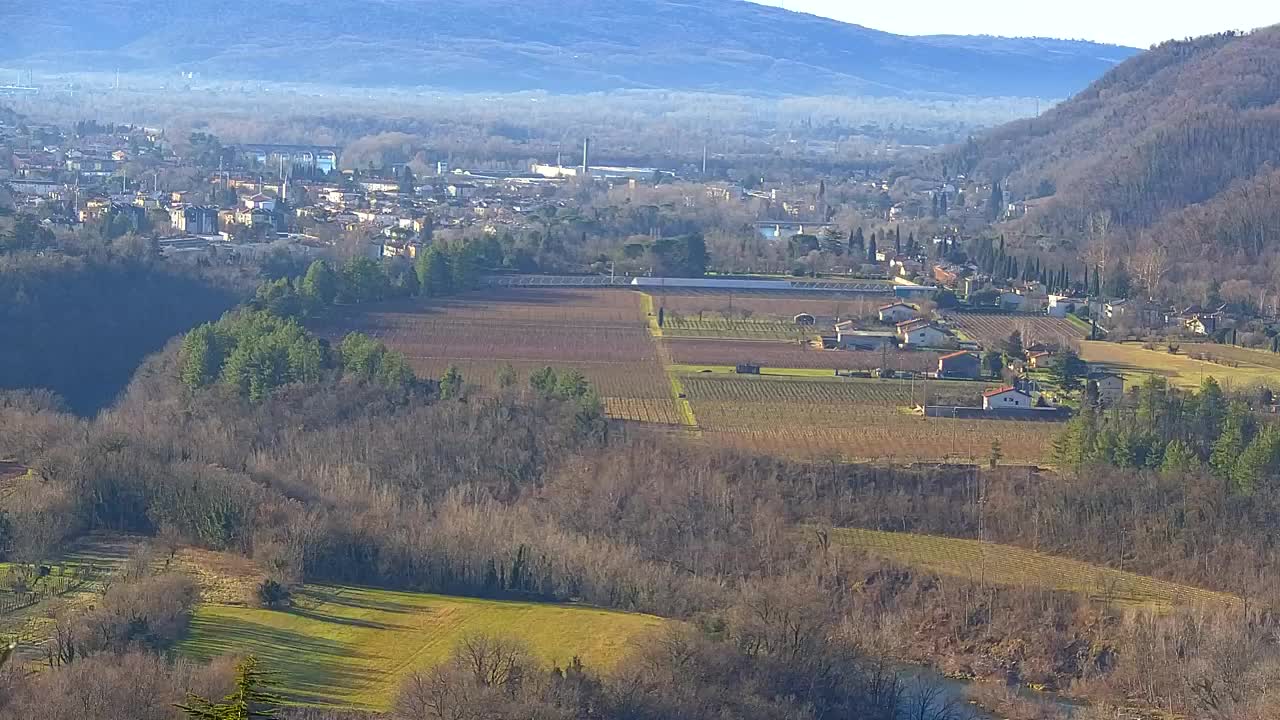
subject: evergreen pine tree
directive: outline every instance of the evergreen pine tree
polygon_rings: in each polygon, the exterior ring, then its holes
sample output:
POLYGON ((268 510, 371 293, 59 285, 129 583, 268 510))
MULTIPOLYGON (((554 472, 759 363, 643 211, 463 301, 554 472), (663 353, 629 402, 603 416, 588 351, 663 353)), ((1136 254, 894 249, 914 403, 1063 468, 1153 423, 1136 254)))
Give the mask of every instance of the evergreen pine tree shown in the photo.
POLYGON ((259 669, 255 656, 249 656, 238 664, 234 690, 218 704, 195 695, 189 695, 186 702, 175 707, 194 720, 273 720, 278 717, 275 711, 281 705, 281 698, 267 688, 268 675, 259 669))

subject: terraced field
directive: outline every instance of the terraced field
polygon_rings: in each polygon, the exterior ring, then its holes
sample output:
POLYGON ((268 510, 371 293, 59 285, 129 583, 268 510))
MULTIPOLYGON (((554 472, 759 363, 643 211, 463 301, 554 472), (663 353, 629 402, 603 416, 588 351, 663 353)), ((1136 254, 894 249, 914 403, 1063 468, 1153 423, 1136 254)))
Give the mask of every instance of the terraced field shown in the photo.
POLYGON ((1057 590, 1085 594, 1093 598, 1118 605, 1160 610, 1183 606, 1218 608, 1239 606, 1243 603, 1239 597, 1178 584, 1010 546, 944 537, 854 529, 835 529, 830 532, 833 541, 883 558, 936 573, 1008 586, 1057 590))
POLYGON ((565 665, 576 655, 591 665, 607 668, 617 661, 635 639, 664 625, 662 618, 569 605, 499 601, 359 588, 312 585, 299 591, 295 608, 277 611, 230 605, 203 605, 196 611, 188 636, 178 644, 179 653, 202 661, 227 653, 254 654, 276 673, 274 681, 280 692, 295 703, 387 711, 399 682, 411 672, 444 662, 462 638, 477 633, 512 637, 526 642, 545 663, 565 665))

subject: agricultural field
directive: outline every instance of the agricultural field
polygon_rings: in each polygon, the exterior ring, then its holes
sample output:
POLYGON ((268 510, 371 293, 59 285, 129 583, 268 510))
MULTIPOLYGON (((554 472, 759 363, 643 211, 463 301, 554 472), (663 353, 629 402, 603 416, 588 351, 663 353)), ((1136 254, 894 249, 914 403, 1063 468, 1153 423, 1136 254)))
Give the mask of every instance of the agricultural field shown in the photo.
POLYGON ((946 320, 963 338, 977 342, 987 349, 998 348, 1015 330, 1021 333, 1024 346, 1037 342, 1055 344, 1064 347, 1073 347, 1089 335, 1087 330, 1065 318, 1055 318, 1039 315, 958 313, 953 312, 945 315, 946 320))
POLYGON ((605 401, 605 411, 609 417, 622 420, 663 425, 683 425, 681 413, 675 402, 670 397, 660 398, 609 397, 605 401))
POLYGON ((1121 606, 1161 611, 1183 606, 1218 608, 1241 605, 1242 601, 1237 597, 1014 547, 965 539, 856 529, 833 529, 831 539, 840 544, 861 549, 869 554, 938 574, 956 576, 1000 585, 1081 593, 1098 600, 1121 606))
MULTIPOLYGON (((819 351, 806 342, 834 319, 873 315, 888 298, 682 290, 664 293, 640 293, 621 289, 493 289, 438 301, 419 301, 339 309, 315 328, 334 340, 353 330, 369 333, 406 355, 418 374, 440 378, 449 366, 457 366, 467 382, 493 388, 499 370, 510 364, 522 381, 543 366, 579 369, 600 393, 610 418, 662 427, 684 427, 704 431, 704 442, 796 457, 818 456, 898 462, 986 459, 997 437, 1008 462, 1043 463, 1057 428, 1034 423, 976 420, 927 420, 908 411, 917 404, 978 406, 985 384, 834 378, 835 371, 866 371, 886 365, 892 369, 921 372, 936 370, 938 354, 929 352, 819 351), (722 373, 738 363, 755 363, 784 376, 745 377, 722 373), (800 312, 815 315, 820 328, 795 328, 792 317, 800 312), (657 312, 664 307, 666 328, 657 328, 657 312)), ((1011 316, 972 316, 1002 339, 1011 331, 1011 316)), ((1018 317, 1018 323, 1056 325, 1067 321, 1018 317)))
POLYGON ((380 711, 389 709, 396 687, 409 673, 444 662, 461 639, 474 634, 498 635, 525 641, 544 663, 565 665, 576 655, 592 666, 610 668, 638 637, 662 627, 665 621, 657 617, 562 604, 500 601, 361 588, 309 585, 295 593, 295 606, 286 610, 257 609, 241 605, 205 604, 196 609, 189 633, 178 645, 178 653, 203 661, 225 654, 254 654, 276 673, 272 682, 287 699, 297 703, 380 711))
POLYGON ((1194 358, 1222 365, 1256 366, 1280 370, 1280 353, 1273 353, 1268 351, 1229 345, 1222 345, 1206 343, 1196 345, 1183 343, 1179 351, 1194 358))
POLYGON ((843 293, 812 293, 731 292, 723 290, 683 290, 649 291, 655 312, 663 308, 669 320, 672 315, 689 320, 713 320, 717 319, 767 321, 792 323, 795 315, 805 313, 812 315, 818 320, 818 325, 830 327, 836 319, 843 320, 875 317, 880 306, 892 302, 892 296, 853 296, 843 293))
MULTIPOLYGON (((749 419, 737 423, 774 428, 711 430, 703 432, 702 441, 716 447, 727 447, 807 461, 877 462, 897 465, 915 463, 959 463, 980 464, 989 461, 993 442, 999 440, 1002 463, 1038 465, 1045 463, 1051 454, 1053 440, 1061 428, 1051 423, 984 420, 941 420, 906 414, 890 415, 879 409, 870 410, 866 419, 856 427, 835 429, 809 426, 803 411, 794 411, 783 419, 764 415, 770 408, 740 408, 738 415, 749 419)), ((699 424, 707 421, 704 411, 695 405, 699 424)))
POLYGON ((488 290, 447 299, 344 308, 315 325, 317 331, 335 341, 353 330, 370 334, 406 356, 419 376, 438 378, 451 366, 457 366, 467 382, 493 387, 498 373, 505 365, 511 365, 522 381, 539 368, 578 369, 601 394, 612 417, 629 421, 650 416, 665 424, 672 413, 661 401, 672 402, 672 390, 653 339, 639 293, 607 289, 540 289, 488 290))
POLYGON ((665 333, 661 343, 668 349, 676 363, 684 365, 717 365, 732 366, 741 363, 749 363, 772 368, 795 368, 864 371, 885 367, 896 370, 919 372, 937 371, 938 353, 890 350, 886 353, 865 351, 820 350, 806 344, 774 342, 668 338, 665 333))
POLYGON ((1181 346, 1177 354, 1171 354, 1166 349, 1148 350, 1135 343, 1085 342, 1081 346, 1081 357, 1090 363, 1123 374, 1130 385, 1142 383, 1150 376, 1164 377, 1171 386, 1189 389, 1198 388, 1204 378, 1213 377, 1225 386, 1240 389, 1257 386, 1280 387, 1280 368, 1269 354, 1224 346, 1181 346), (1206 354, 1221 360, 1216 362, 1194 359, 1190 354, 1206 354))
MULTIPOLYGON (((1012 463, 1040 464, 1046 460, 1059 427, 1042 423, 984 420, 956 420, 928 419, 907 409, 924 401, 926 383, 897 380, 784 378, 697 374, 681 376, 682 384, 706 443, 802 459, 836 458, 849 461, 918 462, 984 462, 990 457, 993 440, 999 440, 1003 460, 1012 463)), ((934 382, 928 383, 928 403, 977 406, 986 384, 978 382, 934 382)))
POLYGON ((0 638, 14 639, 20 644, 16 655, 20 661, 39 661, 39 643, 52 635, 55 619, 60 613, 88 606, 99 598, 105 583, 122 568, 141 544, 137 538, 106 535, 92 535, 77 544, 55 562, 47 565, 49 572, 44 578, 32 572, 31 566, 0 563, 0 638))
POLYGON ((683 338, 716 338, 805 342, 819 337, 824 328, 816 326, 802 327, 793 322, 750 319, 745 320, 717 318, 701 319, 666 313, 662 327, 662 337, 683 338))
POLYGON ((671 399, 670 385, 658 361, 635 363, 605 362, 590 363, 586 362, 469 359, 445 358, 414 358, 409 360, 416 373, 423 377, 440 378, 450 366, 457 366, 466 382, 492 388, 497 386, 497 375, 508 364, 515 370, 519 384, 524 385, 531 373, 547 366, 579 370, 606 401, 613 399, 671 399))
POLYGON ((682 381, 690 400, 696 404, 702 401, 711 401, 743 404, 770 403, 795 405, 799 411, 806 412, 826 406, 834 406, 853 412, 867 406, 896 408, 923 404, 927 397, 928 404, 980 406, 982 394, 989 386, 981 382, 943 381, 878 380, 850 378, 813 379, 760 377, 736 375, 698 374, 684 377, 682 381))

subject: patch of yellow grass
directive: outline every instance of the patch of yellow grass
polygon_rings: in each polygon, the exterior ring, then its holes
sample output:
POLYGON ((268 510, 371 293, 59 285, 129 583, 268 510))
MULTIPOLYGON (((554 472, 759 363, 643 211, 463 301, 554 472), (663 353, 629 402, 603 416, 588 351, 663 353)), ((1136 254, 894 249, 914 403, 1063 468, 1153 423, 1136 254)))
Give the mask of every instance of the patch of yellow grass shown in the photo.
POLYGON ((499 601, 361 588, 311 585, 297 592, 295 607, 281 611, 215 604, 202 605, 195 613, 188 636, 177 646, 180 653, 203 661, 224 654, 255 654, 275 676, 276 688, 288 698, 297 703, 377 710, 388 709, 400 682, 413 671, 444 663, 462 638, 477 633, 516 638, 525 642, 544 663, 565 665, 576 655, 592 666, 611 668, 637 637, 661 627, 665 621, 657 617, 562 604, 499 601))
POLYGON ((1238 388, 1261 385, 1280 386, 1280 368, 1268 366, 1260 362, 1252 362, 1248 351, 1241 352, 1237 349, 1228 355, 1218 346, 1206 346, 1203 350, 1193 345, 1182 345, 1178 354, 1171 354, 1164 350, 1147 350, 1136 344, 1128 343, 1124 344, 1098 341, 1083 341, 1081 345, 1081 357, 1092 364, 1102 365, 1125 376, 1127 383, 1144 382, 1147 377, 1154 375, 1166 378, 1171 386, 1189 389, 1198 388, 1204 378, 1213 377, 1223 384, 1238 388), (1240 364, 1239 368, 1192 359, 1188 353, 1206 352, 1226 357, 1240 364))
POLYGON ((831 539, 840 544, 861 549, 869 554, 938 574, 954 576, 997 585, 1064 591, 1083 594, 1115 605, 1162 611, 1181 606, 1240 606, 1243 600, 1235 596, 1165 581, 1015 547, 971 540, 915 534, 843 528, 831 530, 831 539))
POLYGON ((195 548, 183 548, 177 551, 173 559, 173 568, 192 577, 200 589, 202 602, 225 605, 245 605, 255 602, 257 587, 268 577, 257 565, 247 558, 229 553, 219 552, 195 548))

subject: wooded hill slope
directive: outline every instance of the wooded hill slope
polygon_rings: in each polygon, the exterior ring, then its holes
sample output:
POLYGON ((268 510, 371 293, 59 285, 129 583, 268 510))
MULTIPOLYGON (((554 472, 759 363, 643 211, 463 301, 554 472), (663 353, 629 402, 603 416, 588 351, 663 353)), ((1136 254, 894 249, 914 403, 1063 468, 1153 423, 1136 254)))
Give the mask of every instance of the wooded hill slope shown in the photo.
POLYGON ((1005 184, 1007 198, 1033 200, 1021 226, 1030 233, 1100 238, 1118 234, 1132 251, 1143 245, 1158 245, 1175 258, 1239 255, 1254 259, 1273 252, 1280 229, 1280 25, 1246 35, 1226 34, 1163 44, 1118 66, 1081 93, 1039 117, 1010 123, 951 151, 943 158, 951 172, 973 173, 1005 184))

